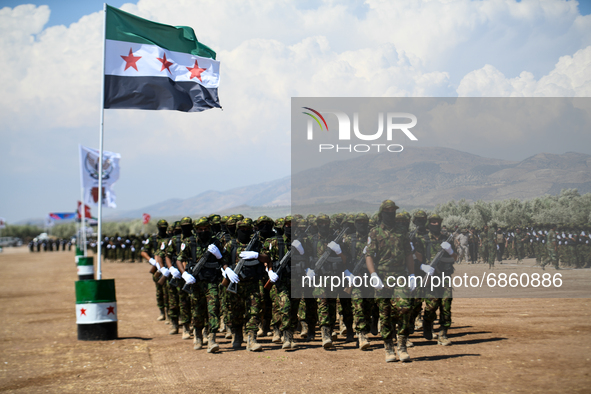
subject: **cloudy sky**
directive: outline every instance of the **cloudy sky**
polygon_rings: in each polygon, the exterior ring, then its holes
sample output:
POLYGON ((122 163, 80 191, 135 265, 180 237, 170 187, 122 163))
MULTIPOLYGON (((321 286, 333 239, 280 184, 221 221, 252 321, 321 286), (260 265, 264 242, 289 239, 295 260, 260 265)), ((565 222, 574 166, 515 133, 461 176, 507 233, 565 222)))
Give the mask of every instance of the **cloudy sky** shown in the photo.
MULTIPOLYGON (((290 174, 290 97, 456 97, 591 97, 591 8, 588 2, 549 0, 435 0, 301 1, 247 1, 141 0, 136 3, 113 2, 109 4, 161 24, 193 26, 200 41, 215 50, 221 63, 220 101, 224 109, 192 114, 170 111, 105 110, 105 150, 121 153, 121 178, 116 186, 118 210, 136 209, 171 198, 187 198, 208 190, 222 190, 281 178, 290 174)), ((77 144, 98 148, 102 43, 102 3, 97 1, 55 1, 27 4, 0 0, 0 84, 4 93, 0 97, 0 215, 10 222, 43 217, 49 212, 73 211, 80 194, 77 144)), ((532 151, 496 149, 488 156, 521 161, 532 151)), ((591 154, 591 146, 573 140, 572 150, 591 154)), ((454 145, 448 147, 481 154, 477 146, 454 145)), ((545 152, 564 153, 564 146, 547 145, 545 152)))

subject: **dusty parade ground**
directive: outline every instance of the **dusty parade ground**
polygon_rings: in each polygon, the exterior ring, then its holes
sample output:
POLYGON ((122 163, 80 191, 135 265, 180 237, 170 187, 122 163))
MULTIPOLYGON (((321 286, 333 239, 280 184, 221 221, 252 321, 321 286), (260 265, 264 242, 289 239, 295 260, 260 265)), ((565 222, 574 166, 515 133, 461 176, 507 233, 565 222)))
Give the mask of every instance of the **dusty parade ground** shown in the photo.
MULTIPOLYGON (((192 350, 192 343, 167 334, 169 327, 157 321, 153 282, 150 277, 147 264, 104 263, 103 278, 115 278, 118 304, 119 340, 104 342, 77 341, 74 282, 77 278, 74 254, 70 252, 29 253, 25 247, 7 248, 0 255, 0 290, 2 321, 0 340, 0 392, 35 393, 39 392, 74 393, 82 392, 121 393, 262 392, 266 393, 435 392, 589 392, 591 385, 591 299, 574 299, 455 299, 453 305, 453 328, 449 331, 453 346, 445 347, 423 340, 419 331, 411 337, 416 347, 409 349, 412 363, 385 363, 383 345, 373 337, 371 351, 360 352, 354 344, 345 344, 340 338, 334 351, 324 351, 319 342, 305 343, 297 351, 285 352, 267 338, 261 338, 264 352, 231 351, 228 340, 221 339, 221 353, 215 354, 192 350)), ((565 280, 591 281, 591 269, 563 271, 565 280)), ((482 264, 469 267, 472 272, 481 272, 486 268, 482 264)), ((496 268, 497 272, 512 271, 509 264, 496 268)), ((523 265, 532 267, 534 260, 526 260, 523 265)), ((541 272, 540 268, 530 268, 531 272, 541 272)))

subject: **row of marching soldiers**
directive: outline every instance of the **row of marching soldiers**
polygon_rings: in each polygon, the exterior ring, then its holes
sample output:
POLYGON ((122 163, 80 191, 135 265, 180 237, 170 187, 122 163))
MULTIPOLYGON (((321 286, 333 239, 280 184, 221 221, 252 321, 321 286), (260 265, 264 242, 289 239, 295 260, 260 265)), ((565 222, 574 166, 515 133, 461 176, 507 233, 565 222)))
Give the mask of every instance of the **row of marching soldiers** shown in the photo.
POLYGON ((451 322, 451 287, 437 287, 433 293, 424 294, 424 287, 416 289, 416 276, 426 276, 441 272, 451 276, 456 255, 449 243, 453 237, 441 233, 441 217, 417 211, 413 220, 417 228, 409 234, 411 216, 406 212, 397 213, 398 208, 392 200, 386 200, 381 204, 376 223, 365 214, 330 216, 322 214, 305 218, 300 215, 288 216, 275 222, 267 216, 261 216, 255 221, 237 214, 223 220, 217 214, 195 220, 186 217, 172 226, 173 234, 167 232, 168 223, 162 220, 157 223, 159 233, 145 242, 142 255, 152 266, 161 321, 168 314, 172 334, 183 332, 183 339, 193 338, 195 350, 206 346, 209 353, 220 350, 216 337, 222 323, 228 329, 232 348, 240 350, 246 334, 246 350, 259 351, 263 349, 256 337, 273 330, 273 343, 280 342, 285 350, 298 348, 293 334, 300 325, 302 340, 311 341, 316 338, 316 326, 320 328, 322 346, 326 349, 332 348, 337 337, 333 331, 337 322, 337 310, 341 313, 347 343, 357 340, 361 351, 372 347, 367 336, 372 328, 373 311, 378 310, 379 333, 383 340, 387 361, 411 361, 407 348, 414 346, 408 339, 423 311, 423 337, 428 340, 437 339, 440 345, 452 345, 446 334, 451 322), (346 279, 340 286, 332 287, 321 279, 329 276, 341 276, 346 279), (409 278, 402 284, 385 283, 389 276, 409 278), (436 270, 428 264, 435 255, 443 256, 436 270), (434 335, 433 326, 438 309, 440 332, 434 335), (350 284, 365 281, 365 287, 350 284))

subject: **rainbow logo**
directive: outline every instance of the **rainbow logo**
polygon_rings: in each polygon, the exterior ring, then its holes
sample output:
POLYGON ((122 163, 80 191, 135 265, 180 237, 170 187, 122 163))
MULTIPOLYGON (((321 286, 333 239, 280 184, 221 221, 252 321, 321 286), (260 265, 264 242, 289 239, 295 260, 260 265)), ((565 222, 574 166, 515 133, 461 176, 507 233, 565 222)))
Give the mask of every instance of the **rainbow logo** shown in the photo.
MULTIPOLYGON (((323 116, 317 111, 311 108, 307 107, 301 107, 308 110, 312 112, 317 115, 321 119, 324 124, 325 128, 326 126, 326 131, 328 131, 328 127, 326 122, 323 116)), ((306 112, 301 112, 311 117, 317 122, 321 129, 322 131, 323 129, 322 124, 321 124, 319 119, 317 117, 310 113, 306 112)))

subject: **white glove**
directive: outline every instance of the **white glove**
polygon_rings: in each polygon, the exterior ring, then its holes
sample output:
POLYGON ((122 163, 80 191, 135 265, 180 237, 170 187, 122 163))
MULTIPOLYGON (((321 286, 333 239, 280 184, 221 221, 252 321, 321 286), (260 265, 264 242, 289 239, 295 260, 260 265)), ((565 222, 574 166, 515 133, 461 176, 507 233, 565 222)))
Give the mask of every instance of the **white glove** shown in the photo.
POLYGON ((240 258, 247 260, 257 259, 259 255, 259 253, 258 252, 250 251, 244 251, 239 254, 240 258))
POLYGON ((315 272, 311 269, 310 268, 306 269, 306 275, 311 278, 313 278, 315 276, 315 272))
POLYGON ((496 246, 497 250, 500 250, 500 245, 497 244, 496 246))
POLYGON ((131 250, 133 252, 137 251, 136 250, 132 245, 131 250))
POLYGON ((331 249, 333 251, 338 255, 339 255, 343 252, 342 251, 339 244, 338 244, 333 241, 332 241, 328 243, 327 247, 331 249))
POLYGON ((367 246, 365 246, 362 252, 364 255, 367 253, 367 246))
POLYGON ((121 248, 125 249, 127 247, 125 246, 127 245, 123 244, 122 243, 121 248))
POLYGON ((291 245, 292 247, 296 248, 296 249, 302 256, 304 253, 304 249, 300 241, 296 240, 294 240, 291 245))
POLYGON ((150 258, 149 261, 150 264, 156 267, 158 267, 158 263, 157 262, 154 258, 150 258))
POLYGON ((271 269, 267 271, 269 276, 270 281, 273 283, 274 283, 278 280, 279 276, 271 269))
POLYGON ((227 276, 223 268, 220 268, 221 271, 224 278, 228 277, 227 276))
POLYGON ((415 249, 413 244, 414 243, 410 242, 412 252, 413 250, 413 253, 415 249))
POLYGON ((345 277, 346 277, 350 278, 351 282, 352 283, 353 283, 354 277, 352 273, 351 273, 348 269, 344 271, 344 273, 345 277))
POLYGON ((109 244, 107 244, 107 249, 110 249, 111 247, 111 245, 109 244))
POLYGON ((371 274, 370 282, 371 286, 378 290, 380 290, 384 288, 383 282, 381 280, 376 272, 375 272, 371 274), (372 279, 375 278, 377 279, 372 279))
POLYGON ((190 284, 194 284, 196 281, 194 277, 192 275, 185 271, 184 273, 183 271, 182 277, 185 281, 186 283, 190 285, 190 284))
POLYGON ((420 269, 427 274, 431 276, 434 274, 435 270, 432 266, 423 264, 421 264, 420 269))
POLYGON ((208 247, 208 251, 215 256, 218 260, 222 258, 222 256, 218 248, 215 244, 210 244, 208 247))
POLYGON ((440 245, 448 254, 453 255, 453 250, 451 246, 448 242, 444 242, 440 245))
POLYGON ((179 279, 181 278, 181 274, 179 270, 174 267, 171 267, 169 270, 173 277, 177 279, 179 279))
POLYGON ((225 270, 227 277, 232 283, 237 283, 239 282, 239 278, 237 274, 229 267, 228 266, 225 270))
POLYGON ((415 290, 416 288, 416 278, 414 274, 411 274, 409 277, 409 287, 411 292, 415 290))
POLYGON ((170 276, 170 272, 167 267, 162 267, 161 266, 160 271, 165 277, 169 277, 170 276))

